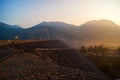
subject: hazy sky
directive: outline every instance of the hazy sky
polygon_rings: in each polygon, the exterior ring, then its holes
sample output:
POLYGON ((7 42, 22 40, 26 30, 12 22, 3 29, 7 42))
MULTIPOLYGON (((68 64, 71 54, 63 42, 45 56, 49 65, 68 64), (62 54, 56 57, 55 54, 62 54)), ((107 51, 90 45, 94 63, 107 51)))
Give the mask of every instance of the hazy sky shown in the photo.
POLYGON ((90 20, 107 19, 111 20, 120 25, 120 0, 0 0, 0 21, 3 22, 10 24, 16 24, 25 27, 30 27, 41 22, 46 21, 59 21, 66 22, 72 24, 79 25, 90 20))

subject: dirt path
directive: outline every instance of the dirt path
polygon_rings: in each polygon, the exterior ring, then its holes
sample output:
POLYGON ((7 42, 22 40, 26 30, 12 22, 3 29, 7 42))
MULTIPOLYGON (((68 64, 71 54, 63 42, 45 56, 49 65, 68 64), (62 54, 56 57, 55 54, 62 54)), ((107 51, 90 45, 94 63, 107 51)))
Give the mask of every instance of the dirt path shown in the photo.
POLYGON ((11 48, 6 49, 8 50, 0 50, 0 62, 1 62, 6 59, 12 55, 17 51, 11 48))

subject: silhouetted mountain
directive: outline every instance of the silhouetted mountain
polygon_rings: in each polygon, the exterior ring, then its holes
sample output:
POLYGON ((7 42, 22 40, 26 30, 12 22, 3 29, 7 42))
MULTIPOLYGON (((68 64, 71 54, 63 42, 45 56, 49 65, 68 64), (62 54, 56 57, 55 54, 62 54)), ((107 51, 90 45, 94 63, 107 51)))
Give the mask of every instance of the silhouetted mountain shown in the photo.
POLYGON ((6 24, 7 23, 0 22, 0 29, 3 28, 5 29, 10 28, 17 28, 15 29, 19 28, 23 28, 22 27, 17 25, 12 25, 14 26, 10 25, 6 24))
POLYGON ((19 27, 8 25, 4 23, 0 23, 0 35, 0 40, 13 39, 14 39, 15 35, 17 35, 21 38, 19 39, 50 39, 48 38, 55 39, 61 39, 65 41, 70 43, 73 46, 89 45, 93 45, 98 44, 96 45, 103 44, 110 46, 116 46, 120 45, 120 26, 111 21, 107 20, 92 20, 94 21, 89 21, 79 26, 71 25, 72 24, 67 24, 63 22, 43 22, 34 26, 31 27, 27 29, 23 29, 19 27))
POLYGON ((59 22, 58 21, 54 22, 43 22, 32 27, 32 28, 35 27, 45 26, 54 27, 75 27, 75 25, 69 24, 63 22, 59 22))
POLYGON ((3 40, 14 39, 15 36, 17 35, 21 35, 21 33, 20 33, 22 29, 23 31, 22 27, 15 25, 11 26, 13 25, 10 25, 0 22, 0 37, 1 35, 0 40, 3 40))
POLYGON ((52 39, 56 39, 54 38, 61 39, 66 39, 64 40, 73 38, 74 34, 75 36, 74 32, 76 32, 77 28, 77 26, 69 24, 68 24, 61 22, 45 22, 41 23, 30 28, 29 27, 29 32, 31 36, 32 34, 32 38, 38 39, 43 38, 47 39, 50 38, 50 35, 52 39))
POLYGON ((14 25, 11 27, 18 28, 22 28, 22 27, 18 25, 14 25))

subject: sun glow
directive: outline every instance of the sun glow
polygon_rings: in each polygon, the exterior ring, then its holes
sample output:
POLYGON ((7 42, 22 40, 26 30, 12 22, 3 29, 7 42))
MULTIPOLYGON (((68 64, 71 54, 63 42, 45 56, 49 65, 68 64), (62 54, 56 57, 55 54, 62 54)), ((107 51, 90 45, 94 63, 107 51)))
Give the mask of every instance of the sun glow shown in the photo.
POLYGON ((0 21, 5 22, 9 24, 15 24, 20 25, 24 27, 30 27, 34 25, 35 24, 45 21, 60 21, 69 23, 77 25, 80 25, 84 23, 85 22, 92 20, 106 19, 111 20, 120 25, 120 5, 120 0, 85 0, 0 0, 0 21))

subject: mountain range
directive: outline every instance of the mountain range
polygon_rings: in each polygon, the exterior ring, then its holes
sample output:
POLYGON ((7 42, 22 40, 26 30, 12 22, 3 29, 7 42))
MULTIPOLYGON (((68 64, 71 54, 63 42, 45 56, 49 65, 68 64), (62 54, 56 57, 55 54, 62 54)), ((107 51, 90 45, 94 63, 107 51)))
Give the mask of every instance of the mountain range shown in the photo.
POLYGON ((69 44, 74 47, 79 47, 83 45, 87 46, 92 45, 103 45, 111 47, 118 47, 120 44, 120 25, 118 25, 113 22, 112 21, 103 19, 104 20, 95 20, 89 21, 79 26, 74 26, 76 25, 69 24, 62 22, 43 22, 41 23, 26 29, 23 28, 17 25, 9 25, 5 23, 1 22, 0 23, 0 40, 14 40, 15 36, 18 36, 20 40, 29 39, 60 39, 65 41, 69 44))

